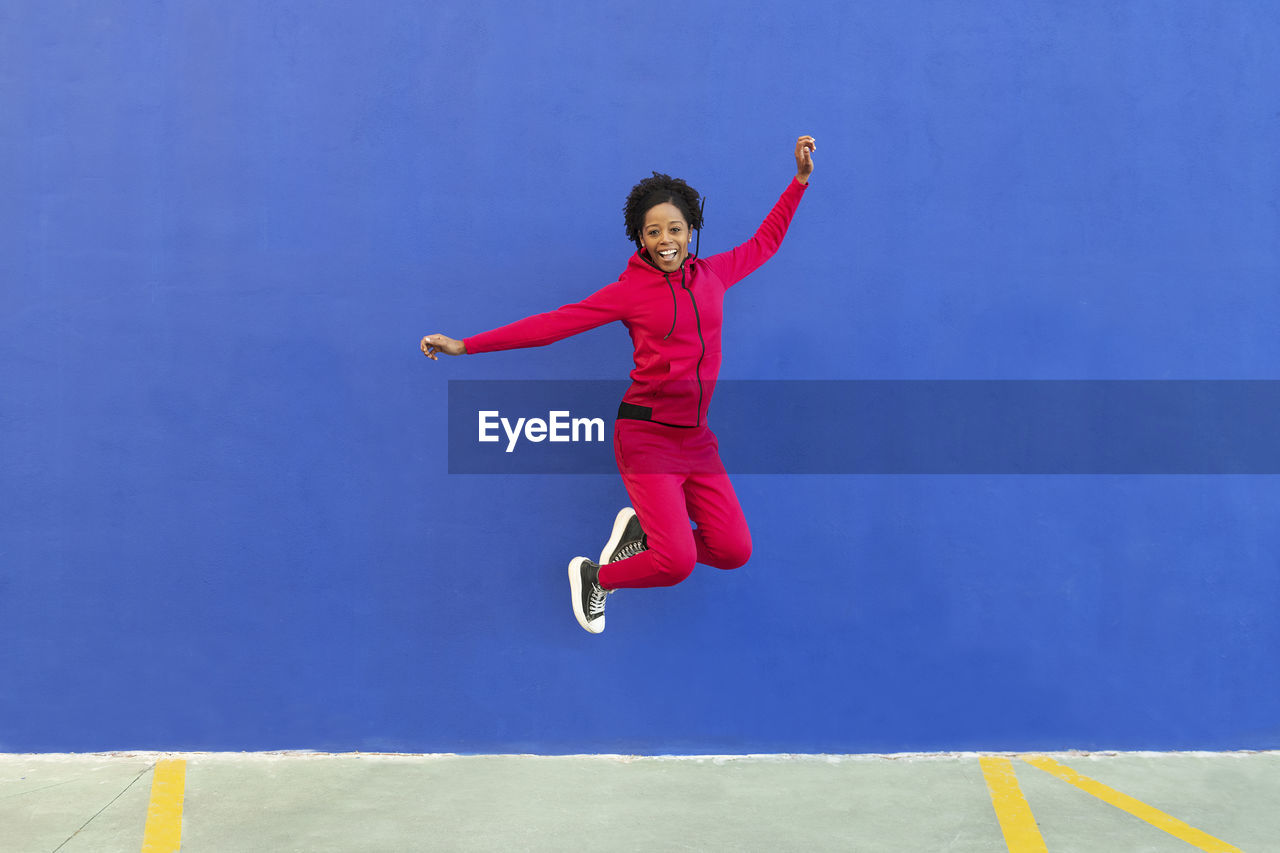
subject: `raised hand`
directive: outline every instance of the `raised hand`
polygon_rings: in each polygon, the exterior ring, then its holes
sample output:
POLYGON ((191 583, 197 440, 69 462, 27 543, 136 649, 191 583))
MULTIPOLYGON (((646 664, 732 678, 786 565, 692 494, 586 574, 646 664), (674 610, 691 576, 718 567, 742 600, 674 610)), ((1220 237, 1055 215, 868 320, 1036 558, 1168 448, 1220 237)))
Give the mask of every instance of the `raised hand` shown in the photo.
POLYGON ((816 143, 813 137, 805 135, 798 138, 795 150, 795 156, 797 167, 796 179, 802 184, 807 184, 809 177, 813 173, 814 165, 812 155, 816 148, 816 143))

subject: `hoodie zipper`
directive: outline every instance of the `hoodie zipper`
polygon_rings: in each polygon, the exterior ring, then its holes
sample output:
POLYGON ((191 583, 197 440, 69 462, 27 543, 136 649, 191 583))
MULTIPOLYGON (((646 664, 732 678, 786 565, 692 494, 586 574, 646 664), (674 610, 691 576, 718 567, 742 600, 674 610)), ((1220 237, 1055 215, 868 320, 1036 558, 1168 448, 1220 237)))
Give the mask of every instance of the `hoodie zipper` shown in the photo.
POLYGON ((694 312, 697 332, 701 348, 699 359, 695 367, 695 373, 699 388, 699 399, 695 417, 695 426, 701 424, 701 408, 703 396, 703 388, 700 373, 700 367, 705 355, 705 341, 702 334, 700 322, 700 314, 692 291, 686 284, 684 278, 684 270, 682 266, 682 287, 689 295, 694 312))
MULTIPOLYGON (((685 266, 681 265, 681 289, 689 294, 695 317, 696 329, 699 339, 701 351, 695 367, 695 375, 698 383, 699 391, 698 407, 695 413, 695 426, 700 425, 701 421, 701 408, 704 392, 700 372, 701 364, 705 356, 705 340, 702 334, 699 313, 695 297, 685 281, 685 266)), ((671 329, 664 338, 665 341, 674 332, 678 310, 678 306, 669 275, 666 271, 662 271, 673 297, 673 317, 671 329)), ((647 256, 645 260, 656 269, 659 269, 647 256)))

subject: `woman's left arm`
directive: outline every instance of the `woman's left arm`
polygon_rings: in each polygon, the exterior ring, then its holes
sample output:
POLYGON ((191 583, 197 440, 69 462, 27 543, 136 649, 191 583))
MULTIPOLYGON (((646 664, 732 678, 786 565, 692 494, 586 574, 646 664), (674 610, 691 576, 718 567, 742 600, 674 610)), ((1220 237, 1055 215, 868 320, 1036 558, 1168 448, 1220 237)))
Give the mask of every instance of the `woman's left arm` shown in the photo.
POLYGON ((706 259, 706 263, 728 288, 758 268, 778 250, 788 229, 791 220, 805 191, 814 168, 812 156, 817 147, 812 136, 800 136, 795 147, 797 174, 751 239, 732 250, 706 259))

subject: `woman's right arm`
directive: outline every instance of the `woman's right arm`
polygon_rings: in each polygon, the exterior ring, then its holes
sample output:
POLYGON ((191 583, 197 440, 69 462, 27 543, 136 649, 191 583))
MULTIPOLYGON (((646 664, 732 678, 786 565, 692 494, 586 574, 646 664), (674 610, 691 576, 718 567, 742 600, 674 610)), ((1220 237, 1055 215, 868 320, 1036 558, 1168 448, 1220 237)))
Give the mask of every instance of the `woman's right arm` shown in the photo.
POLYGON ((427 357, 438 361, 437 352, 453 355, 498 351, 518 348, 543 346, 612 321, 622 319, 624 315, 625 303, 619 282, 615 282, 579 302, 563 306, 553 311, 527 317, 496 329, 467 337, 459 341, 443 335, 429 335, 423 338, 422 349, 427 357))

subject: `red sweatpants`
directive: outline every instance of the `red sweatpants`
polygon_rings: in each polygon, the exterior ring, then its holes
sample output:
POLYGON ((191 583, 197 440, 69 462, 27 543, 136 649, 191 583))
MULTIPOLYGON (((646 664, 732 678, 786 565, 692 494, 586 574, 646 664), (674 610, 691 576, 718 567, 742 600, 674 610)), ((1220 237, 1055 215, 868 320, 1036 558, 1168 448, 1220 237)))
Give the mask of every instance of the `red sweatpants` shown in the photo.
POLYGON ((645 421, 618 418, 614 430, 615 457, 633 507, 647 536, 647 550, 627 559, 600 567, 599 581, 606 589, 647 587, 675 585, 690 576, 696 562, 722 569, 735 569, 746 563, 751 553, 751 537, 739 503, 719 456, 717 439, 708 427, 678 428, 645 421))

